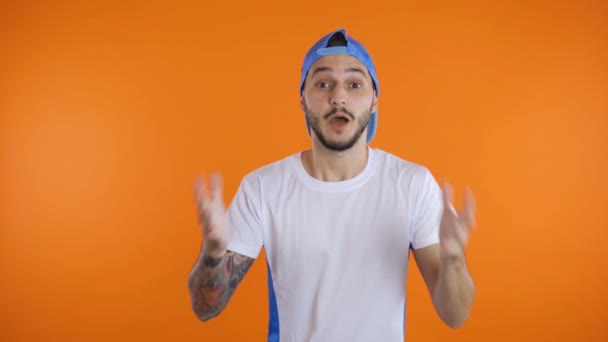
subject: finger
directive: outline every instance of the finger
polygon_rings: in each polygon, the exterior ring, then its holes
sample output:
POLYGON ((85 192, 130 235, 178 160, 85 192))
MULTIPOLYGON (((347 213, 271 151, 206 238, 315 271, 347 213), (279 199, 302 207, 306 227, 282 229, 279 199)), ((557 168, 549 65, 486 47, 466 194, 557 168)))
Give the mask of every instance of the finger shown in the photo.
POLYGON ((476 217, 475 219, 476 206, 474 197, 470 187, 466 186, 464 194, 464 204, 461 215, 463 224, 470 228, 474 228, 476 225, 476 217))
POLYGON ((468 232, 463 229, 457 229, 453 238, 455 243, 458 245, 459 249, 463 252, 466 250, 468 243, 468 236, 469 236, 468 232))
POLYGON ((442 187, 443 197, 444 208, 448 210, 457 217, 457 215, 456 211, 452 203, 453 193, 453 189, 451 185, 447 182, 444 182, 442 187))
POLYGON ((194 189, 197 202, 198 206, 201 211, 205 205, 209 200, 209 197, 207 193, 207 188, 204 176, 200 175, 196 180, 194 185, 194 189))
POLYGON ((221 175, 217 173, 215 173, 211 175, 211 193, 212 199, 213 201, 217 201, 221 203, 223 203, 223 181, 221 175))

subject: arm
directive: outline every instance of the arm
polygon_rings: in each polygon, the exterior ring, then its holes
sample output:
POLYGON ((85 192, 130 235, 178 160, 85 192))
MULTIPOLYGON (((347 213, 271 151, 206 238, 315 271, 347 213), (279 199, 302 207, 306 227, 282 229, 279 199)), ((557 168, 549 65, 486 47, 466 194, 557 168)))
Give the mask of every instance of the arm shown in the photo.
POLYGON ((195 190, 198 203, 199 218, 201 222, 204 239, 201 253, 188 278, 188 284, 191 300, 192 308, 198 318, 204 322, 216 316, 224 309, 239 283, 253 263, 254 259, 234 252, 227 249, 228 235, 228 220, 225 212, 222 195, 222 185, 220 176, 216 174, 211 177, 211 191, 208 195, 204 181, 200 180, 195 186, 195 190))
POLYGON ((461 327, 469 316, 475 292, 474 284, 467 267, 465 257, 465 249, 471 229, 475 226, 475 206, 473 196, 469 189, 465 192, 465 201, 463 210, 457 214, 451 202, 453 192, 451 186, 445 184, 443 188, 443 209, 439 229, 439 243, 413 251, 417 265, 428 288, 436 311, 440 318, 449 326, 454 329, 461 327))
POLYGON ((438 244, 430 246, 413 251, 415 260, 430 293, 434 307, 440 319, 453 329, 461 327, 469 316, 475 292, 473 281, 468 271, 464 256, 458 257, 441 257, 440 248, 438 244))
POLYGON ((216 316, 223 310, 240 282, 253 263, 254 259, 242 255, 228 250, 223 256, 215 257, 206 254, 204 247, 201 255, 189 276, 188 283, 190 293, 192 308, 198 318, 203 321, 207 321, 216 316))

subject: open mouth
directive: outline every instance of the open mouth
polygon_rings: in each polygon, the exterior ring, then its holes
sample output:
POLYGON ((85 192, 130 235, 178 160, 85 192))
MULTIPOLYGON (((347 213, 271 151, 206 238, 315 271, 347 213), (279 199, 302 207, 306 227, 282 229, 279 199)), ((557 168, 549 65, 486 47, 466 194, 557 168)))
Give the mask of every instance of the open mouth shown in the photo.
POLYGON ((342 124, 348 123, 350 121, 350 117, 347 114, 339 112, 330 117, 330 122, 332 122, 342 124))
POLYGON ((338 117, 333 117, 332 116, 331 121, 338 123, 346 123, 350 120, 346 117, 342 116, 336 116, 338 117))
POLYGON ((330 115, 329 122, 330 126, 335 130, 340 131, 344 130, 348 125, 349 127, 351 119, 347 114, 343 113, 337 113, 331 116, 330 115))

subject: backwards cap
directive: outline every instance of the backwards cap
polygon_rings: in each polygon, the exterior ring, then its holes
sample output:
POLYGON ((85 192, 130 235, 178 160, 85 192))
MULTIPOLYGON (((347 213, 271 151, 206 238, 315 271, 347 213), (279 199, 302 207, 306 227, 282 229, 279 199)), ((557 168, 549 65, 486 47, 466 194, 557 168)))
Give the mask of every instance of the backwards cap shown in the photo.
MULTIPOLYGON (((309 69, 319 58, 329 55, 338 54, 345 54, 350 55, 356 58, 367 67, 369 73, 374 84, 376 96, 379 96, 379 87, 377 79, 376 72, 372 59, 362 44, 353 38, 347 35, 345 29, 339 29, 326 35, 313 45, 307 53, 304 59, 302 70, 300 86, 300 96, 301 96, 309 69), (327 47, 330 40, 335 34, 342 34, 346 41, 346 46, 339 46, 327 47)), ((375 135, 377 124, 377 111, 371 114, 368 125, 367 138, 367 144, 371 141, 375 135)), ((310 124, 306 117, 306 123, 309 134, 311 134, 310 124)))

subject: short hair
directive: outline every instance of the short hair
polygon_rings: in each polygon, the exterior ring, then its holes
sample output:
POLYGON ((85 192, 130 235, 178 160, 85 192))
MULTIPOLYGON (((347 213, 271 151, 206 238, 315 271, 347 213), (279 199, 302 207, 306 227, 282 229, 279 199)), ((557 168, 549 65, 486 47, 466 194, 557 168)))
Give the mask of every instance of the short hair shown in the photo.
POLYGON ((328 42, 327 47, 342 46, 347 46, 347 41, 343 33, 341 32, 337 32, 330 38, 328 42))

